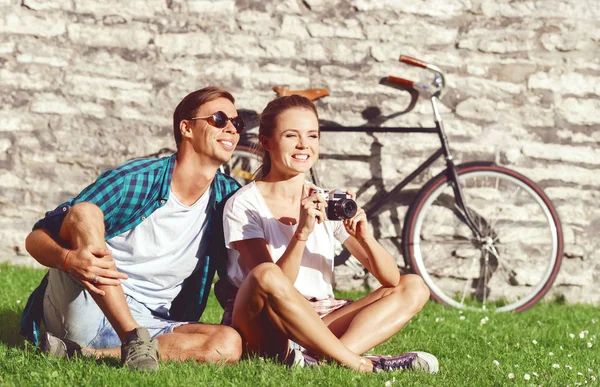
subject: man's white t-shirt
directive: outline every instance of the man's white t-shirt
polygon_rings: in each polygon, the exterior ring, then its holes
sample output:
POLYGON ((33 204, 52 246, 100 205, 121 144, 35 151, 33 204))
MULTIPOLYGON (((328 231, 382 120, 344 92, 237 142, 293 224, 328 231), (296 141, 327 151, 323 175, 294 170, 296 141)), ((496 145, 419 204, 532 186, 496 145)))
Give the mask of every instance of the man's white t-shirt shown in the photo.
POLYGON ((138 226, 107 241, 108 246, 119 270, 130 277, 122 282, 125 294, 144 304, 151 310, 167 316, 171 303, 180 291, 183 281, 193 273, 199 258, 205 254, 206 242, 203 237, 207 222, 207 207, 210 196, 210 187, 193 205, 187 206, 179 202, 172 191, 165 205, 155 211, 138 226))
MULTIPOLYGON (((223 218, 225 242, 228 249, 228 266, 227 273, 232 284, 239 287, 248 272, 238 264, 239 252, 233 248, 232 242, 250 239, 261 238, 266 241, 273 261, 277 262, 285 251, 296 230, 297 225, 286 225, 280 222, 273 216, 254 181, 239 190, 226 202, 223 218)), ((307 240, 298 275, 294 285, 301 294, 308 299, 315 299, 320 300, 333 297, 333 274, 335 250, 334 238, 343 243, 349 235, 340 221, 327 221, 317 224, 307 240)))

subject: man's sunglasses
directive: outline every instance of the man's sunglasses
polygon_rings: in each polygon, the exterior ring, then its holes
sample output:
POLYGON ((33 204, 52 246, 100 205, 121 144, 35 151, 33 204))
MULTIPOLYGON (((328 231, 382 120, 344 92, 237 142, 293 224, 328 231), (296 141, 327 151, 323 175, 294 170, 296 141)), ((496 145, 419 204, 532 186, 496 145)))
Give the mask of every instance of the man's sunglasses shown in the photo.
POLYGON ((217 111, 209 116, 199 117, 193 117, 189 120, 199 120, 197 119, 207 120, 208 123, 213 126, 221 129, 226 127, 228 121, 231 121, 238 134, 242 134, 245 128, 245 123, 243 119, 239 116, 235 117, 229 117, 222 111, 217 111))

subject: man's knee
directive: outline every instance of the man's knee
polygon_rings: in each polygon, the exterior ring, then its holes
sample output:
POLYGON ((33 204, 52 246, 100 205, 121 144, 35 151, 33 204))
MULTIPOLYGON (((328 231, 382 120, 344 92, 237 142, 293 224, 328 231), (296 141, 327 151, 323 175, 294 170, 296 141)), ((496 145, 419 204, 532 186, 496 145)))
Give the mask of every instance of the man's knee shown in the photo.
POLYGON ((231 364, 237 362, 241 358, 242 352, 242 340, 240 334, 233 328, 226 326, 222 326, 215 339, 217 344, 215 349, 220 355, 223 361, 231 364))
POLYGON ((95 204, 90 202, 82 202, 73 205, 68 212, 65 218, 65 221, 69 219, 77 219, 89 217, 99 217, 97 216, 103 217, 103 213, 101 209, 95 204))

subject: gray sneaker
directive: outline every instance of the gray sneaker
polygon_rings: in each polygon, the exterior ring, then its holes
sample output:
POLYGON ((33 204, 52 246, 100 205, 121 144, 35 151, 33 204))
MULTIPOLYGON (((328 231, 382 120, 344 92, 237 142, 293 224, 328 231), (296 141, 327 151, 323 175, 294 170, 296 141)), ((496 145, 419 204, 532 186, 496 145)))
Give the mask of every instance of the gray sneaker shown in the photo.
POLYGON ((409 352, 398 356, 393 357, 377 355, 370 355, 364 356, 373 362, 374 366, 373 368, 375 372, 400 370, 409 369, 414 369, 421 370, 428 373, 434 374, 438 372, 439 368, 439 364, 437 358, 432 354, 425 352, 409 352))
POLYGON ((55 336, 48 332, 46 332, 41 336, 40 348, 41 352, 54 357, 67 358, 82 356, 87 356, 91 355, 87 351, 83 350, 81 346, 75 342, 64 338, 62 339, 55 336))
POLYGON ((158 341, 152 339, 147 329, 142 327, 138 327, 128 334, 125 342, 121 346, 121 364, 128 367, 128 368, 144 372, 151 371, 156 371, 158 367, 159 352, 158 351, 158 341))

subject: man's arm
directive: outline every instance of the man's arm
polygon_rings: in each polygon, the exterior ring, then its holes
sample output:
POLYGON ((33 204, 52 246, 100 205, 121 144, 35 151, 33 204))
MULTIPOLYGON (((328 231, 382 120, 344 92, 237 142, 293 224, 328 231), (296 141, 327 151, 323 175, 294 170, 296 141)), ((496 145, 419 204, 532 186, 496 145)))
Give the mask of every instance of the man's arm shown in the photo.
POLYGON ((117 271, 110 252, 107 248, 104 238, 104 216, 102 210, 92 203, 83 202, 73 205, 61 221, 58 233, 58 239, 69 248, 65 248, 50 236, 48 231, 43 228, 38 228, 31 232, 26 240, 26 247, 28 251, 37 261, 46 266, 55 268, 70 273, 73 277, 81 282, 88 291, 103 296, 106 292, 96 287, 100 285, 121 285, 120 279, 127 279, 127 275, 117 271))

